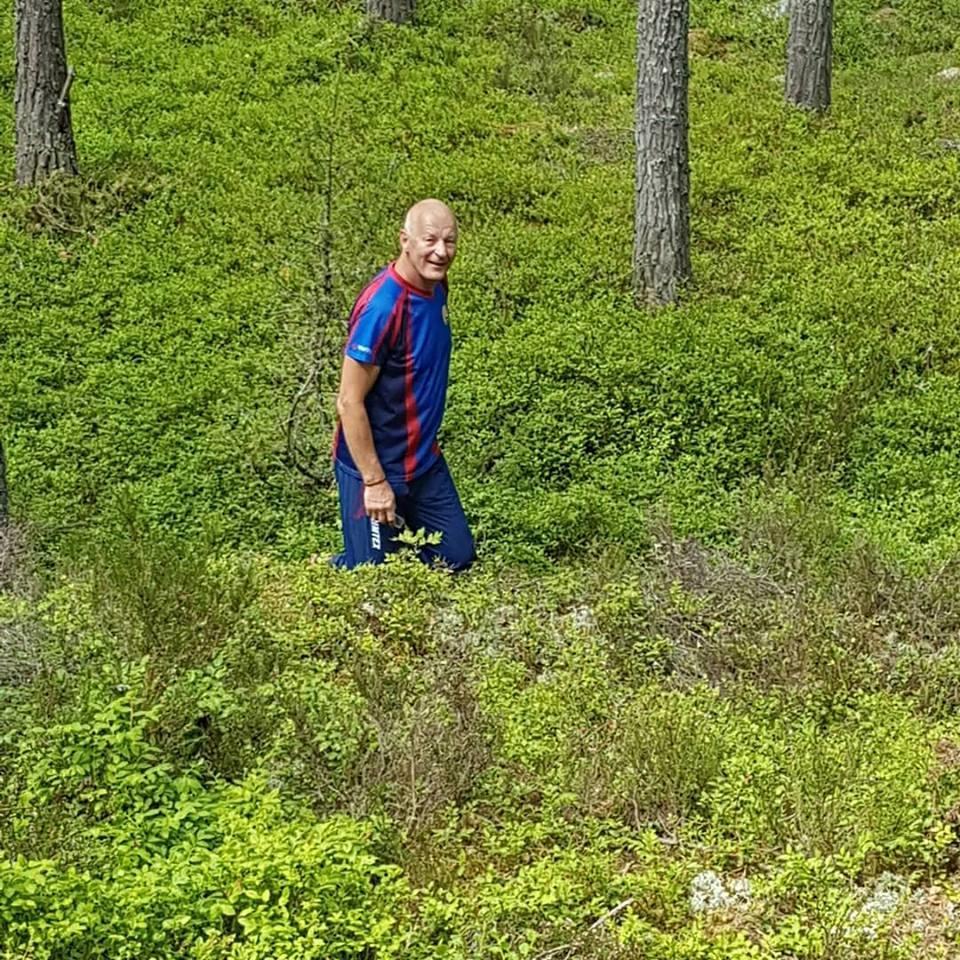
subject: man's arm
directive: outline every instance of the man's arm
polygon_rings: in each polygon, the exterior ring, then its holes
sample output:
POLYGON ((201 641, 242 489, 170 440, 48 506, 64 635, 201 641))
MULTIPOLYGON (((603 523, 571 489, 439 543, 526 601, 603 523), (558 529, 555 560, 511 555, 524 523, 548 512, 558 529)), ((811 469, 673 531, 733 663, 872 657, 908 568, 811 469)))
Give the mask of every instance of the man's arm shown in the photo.
POLYGON ((337 411, 347 446, 364 482, 364 505, 367 515, 380 522, 393 524, 395 517, 395 494, 385 475, 374 446, 372 432, 365 405, 365 397, 376 381, 380 371, 378 365, 364 364, 345 356, 343 362, 340 385, 336 403, 337 411))

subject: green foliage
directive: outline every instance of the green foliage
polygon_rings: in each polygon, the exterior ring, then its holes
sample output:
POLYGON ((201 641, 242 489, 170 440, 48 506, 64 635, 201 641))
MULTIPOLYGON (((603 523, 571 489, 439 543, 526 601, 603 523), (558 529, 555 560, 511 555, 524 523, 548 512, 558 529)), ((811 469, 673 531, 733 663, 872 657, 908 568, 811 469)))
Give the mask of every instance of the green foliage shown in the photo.
POLYGON ((247 605, 256 597, 255 570, 240 558, 229 564, 218 562, 209 544, 177 541, 168 535, 149 535, 143 521, 132 511, 123 518, 123 526, 92 555, 95 576, 90 587, 101 618, 108 629, 125 638, 125 651, 130 658, 151 654, 168 669, 208 659, 237 628, 247 605))
MULTIPOLYGON (((94 580, 63 582, 39 600, 7 603, 4 620, 34 622, 42 667, 4 711, 0 756, 0 912, 5 951, 42 957, 274 957, 367 956, 513 958, 574 945, 587 956, 738 957, 913 956, 872 952, 880 928, 901 939, 922 920, 930 944, 950 936, 949 896, 921 881, 949 870, 956 852, 955 812, 960 801, 960 732, 937 698, 906 682, 942 659, 936 646, 917 645, 909 665, 884 673, 888 648, 863 646, 854 660, 872 694, 837 684, 835 662, 814 659, 800 681, 751 659, 773 622, 795 615, 800 601, 777 582, 735 579, 726 559, 660 536, 658 551, 639 569, 614 558, 537 577, 486 568, 455 578, 408 558, 345 575, 325 564, 167 556, 163 542, 136 546, 140 560, 112 568, 109 594, 94 580), (139 645, 145 580, 178 585, 178 603, 207 605, 209 643, 139 645), (728 628, 700 624, 722 585, 733 597, 720 616, 743 615, 765 595, 762 617, 737 621, 744 652, 708 646, 728 628), (243 607, 226 613, 205 579, 214 568, 225 584, 246 583, 243 607), (705 876, 723 895, 711 902, 695 892, 705 876), (917 890, 909 896, 870 891, 894 883, 917 890), (714 687, 693 666, 714 670, 729 657, 714 687)), ((906 627, 916 615, 933 642, 937 631, 919 612, 930 585, 904 579, 882 615, 906 627)), ((831 635, 836 625, 825 612, 804 615, 803 628, 831 635)), ((878 630, 877 610, 866 605, 847 629, 878 630)), ((828 604, 809 582, 803 604, 828 604)), ((941 607, 937 627, 948 632, 953 614, 941 607)))
POLYGON ((144 695, 145 671, 140 667, 125 677, 128 683, 90 688, 90 702, 72 721, 29 730, 19 744, 8 788, 11 835, 3 842, 8 858, 19 848, 24 852, 0 863, 0 917, 3 921, 0 942, 7 951, 41 957, 293 957, 360 956, 373 947, 387 955, 399 948, 391 912, 401 886, 396 869, 380 863, 371 850, 371 828, 343 817, 321 822, 288 807, 257 778, 234 785, 206 783, 198 765, 179 768, 167 759, 151 737, 158 715, 139 706, 144 695))
POLYGON ((815 477, 841 528, 857 532, 900 560, 937 562, 954 548, 960 515, 950 465, 958 450, 947 424, 957 346, 949 212, 957 164, 935 144, 951 130, 950 87, 933 79, 950 30, 950 9, 922 0, 879 12, 863 2, 837 7, 836 111, 823 122, 784 111, 773 76, 781 71, 783 24, 764 3, 695 5, 691 97, 696 291, 683 307, 653 316, 635 310, 630 297, 633 8, 624 2, 423 5, 415 31, 372 25, 350 8, 249 1, 243 4, 123 5, 110 17, 82 9, 71 15, 71 47, 85 67, 75 112, 85 176, 32 191, 4 193, 0 385, 15 507, 42 545, 80 556, 92 534, 115 535, 134 500, 151 526, 227 544, 264 544, 300 556, 336 544, 334 496, 326 461, 343 318, 359 286, 393 251, 399 210, 422 193, 447 197, 464 220, 464 248, 451 280, 457 345, 444 443, 484 550, 534 564, 602 542, 648 547, 650 515, 668 515, 679 533, 729 541, 736 533, 738 500, 772 478, 815 477), (320 373, 295 418, 309 482, 293 466, 283 427, 299 384, 315 362, 320 373), (333 220, 326 224, 326 157, 333 136, 333 220), (324 257, 327 236, 333 242, 333 292, 327 295, 324 257))
MULTIPOLYGON (((12 958, 498 958, 596 957, 653 960, 929 960, 954 954, 960 784, 959 487, 956 179, 954 90, 934 77, 954 51, 955 1, 908 0, 887 9, 859 0, 836 7, 835 110, 823 119, 785 110, 780 93, 785 22, 767 2, 693 4, 691 103, 695 288, 678 308, 638 311, 630 293, 634 5, 624 0, 421 2, 415 29, 369 22, 356 4, 307 0, 113 1, 67 11, 82 178, 0 193, 0 416, 14 508, 33 544, 44 586, 19 574, 0 598, 0 952, 12 958), (347 576, 324 562, 339 537, 327 455, 342 322, 357 290, 393 252, 401 210, 424 194, 448 198, 463 221, 463 250, 452 274, 453 378, 443 443, 485 556, 480 568, 455 579, 403 557, 347 576), (328 223, 326 158, 333 140, 333 211, 328 223), (300 460, 298 473, 284 431, 292 422, 300 460)), ((0 84, 12 93, 10 34, 0 84)), ((0 118, 1 142, 13 144, 10 114, 0 118)))
POLYGON ((361 957, 374 948, 383 956, 403 956, 391 912, 401 888, 395 869, 382 865, 369 851, 369 830, 344 819, 315 823, 289 822, 278 801, 253 786, 231 788, 205 799, 204 812, 215 818, 222 833, 215 841, 196 835, 171 846, 161 858, 145 854, 137 865, 111 864, 111 873, 94 878, 87 872, 57 870, 53 861, 21 860, 0 866, 3 876, 0 912, 5 928, 0 941, 9 953, 47 958, 182 957, 288 958, 361 957))
POLYGON ((751 852, 771 845, 812 855, 854 853, 864 864, 913 868, 940 861, 953 833, 943 821, 935 783, 930 781, 930 732, 898 702, 886 697, 878 700, 855 701, 848 706, 833 709, 834 716, 779 720, 775 714, 785 711, 784 706, 773 702, 767 711, 760 708, 756 727, 738 730, 737 746, 730 751, 705 803, 711 822, 723 832, 732 829, 738 856, 751 857, 751 852))

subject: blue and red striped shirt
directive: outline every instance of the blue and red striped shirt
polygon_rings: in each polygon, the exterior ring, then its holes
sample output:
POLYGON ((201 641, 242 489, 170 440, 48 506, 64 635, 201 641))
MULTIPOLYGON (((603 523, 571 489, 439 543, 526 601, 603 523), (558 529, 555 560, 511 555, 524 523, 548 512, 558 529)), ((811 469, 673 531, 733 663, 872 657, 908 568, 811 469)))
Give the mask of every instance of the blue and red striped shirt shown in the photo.
MULTIPOLYGON (((444 411, 452 341, 447 316, 447 284, 437 284, 432 294, 405 281, 391 263, 362 291, 351 312, 344 355, 364 364, 376 365, 381 371, 366 397, 365 404, 372 431, 375 450, 389 481, 408 483, 428 470, 440 456, 437 436, 444 411)), ((334 443, 334 456, 346 470, 360 476, 338 423, 334 443)))

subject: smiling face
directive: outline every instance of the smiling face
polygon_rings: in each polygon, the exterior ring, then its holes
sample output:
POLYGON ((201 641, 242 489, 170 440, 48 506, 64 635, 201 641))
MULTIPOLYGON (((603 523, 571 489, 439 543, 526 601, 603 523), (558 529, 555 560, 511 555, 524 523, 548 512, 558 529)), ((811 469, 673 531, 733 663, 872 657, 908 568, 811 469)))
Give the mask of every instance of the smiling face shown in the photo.
POLYGON ((400 233, 401 254, 397 262, 397 269, 406 280, 426 290, 432 291, 435 285, 443 280, 456 255, 457 237, 457 222, 451 210, 442 202, 435 200, 425 200, 417 204, 409 211, 403 228, 400 233))

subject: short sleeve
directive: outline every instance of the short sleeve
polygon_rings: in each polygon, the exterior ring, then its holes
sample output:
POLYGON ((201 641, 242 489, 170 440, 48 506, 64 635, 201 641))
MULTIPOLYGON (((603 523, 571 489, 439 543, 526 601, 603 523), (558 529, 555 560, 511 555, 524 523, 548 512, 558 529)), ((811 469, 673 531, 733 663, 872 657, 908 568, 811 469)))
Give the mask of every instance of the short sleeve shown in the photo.
POLYGON ((361 363, 383 366, 393 345, 395 321, 399 303, 386 301, 380 297, 373 297, 366 303, 359 307, 351 321, 350 330, 343 354, 361 363))

